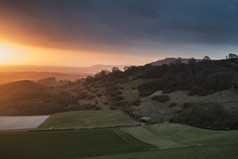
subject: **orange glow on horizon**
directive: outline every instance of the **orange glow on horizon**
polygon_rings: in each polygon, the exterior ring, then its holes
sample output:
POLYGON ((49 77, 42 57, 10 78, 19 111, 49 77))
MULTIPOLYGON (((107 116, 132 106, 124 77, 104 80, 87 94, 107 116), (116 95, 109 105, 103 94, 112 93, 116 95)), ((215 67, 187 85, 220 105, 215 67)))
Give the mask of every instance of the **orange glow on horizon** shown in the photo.
POLYGON ((12 43, 0 42, 0 65, 37 65, 60 66, 91 66, 96 64, 117 65, 131 65, 135 64, 134 61, 136 61, 136 65, 145 64, 145 59, 149 62, 152 60, 144 57, 142 57, 125 55, 117 54, 97 53, 93 52, 80 51, 60 49, 48 48, 35 47, 23 45, 16 44, 12 43))

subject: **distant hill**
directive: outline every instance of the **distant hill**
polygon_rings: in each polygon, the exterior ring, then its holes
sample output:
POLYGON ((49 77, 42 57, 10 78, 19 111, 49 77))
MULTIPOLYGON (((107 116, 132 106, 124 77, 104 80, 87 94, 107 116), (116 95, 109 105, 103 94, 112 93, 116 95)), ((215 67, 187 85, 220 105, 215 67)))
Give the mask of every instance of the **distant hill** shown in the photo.
POLYGON ((114 67, 118 67, 121 70, 126 66, 122 65, 96 65, 88 67, 74 67, 54 66, 41 66, 21 65, 0 65, 0 85, 5 84, 11 82, 22 80, 39 80, 45 78, 51 77, 55 77, 57 81, 58 80, 75 80, 83 78, 101 71, 102 70, 110 70, 114 67))
MULTIPOLYGON (((180 63, 188 64, 188 63, 191 58, 183 58, 177 57, 179 58, 170 57, 172 58, 167 58, 160 60, 150 63, 152 65, 156 66, 160 66, 165 64, 170 65, 168 64, 174 63, 178 61, 182 62, 180 63)), ((197 62, 202 60, 200 59, 195 59, 197 62)))
POLYGON ((120 70, 124 70, 122 69, 127 65, 102 65, 98 64, 100 65, 95 65, 88 67, 81 68, 84 73, 89 73, 94 74, 100 72, 102 70, 110 70, 114 67, 116 67, 120 69, 120 70))
POLYGON ((3 84, 5 84, 11 82, 23 80, 33 80, 35 81, 40 80, 45 78, 54 77, 57 79, 55 80, 74 80, 83 78, 88 76, 90 74, 76 74, 68 73, 50 72, 28 72, 22 71, 24 72, 19 71, 21 72, 0 72, 0 85, 3 84))
POLYGON ((26 65, 0 65, 0 72, 51 72, 73 74, 94 74, 102 70, 110 70, 114 67, 117 67, 122 70, 125 66, 126 65, 104 65, 98 64, 100 65, 95 65, 87 67, 77 67, 59 66, 44 66, 26 65))

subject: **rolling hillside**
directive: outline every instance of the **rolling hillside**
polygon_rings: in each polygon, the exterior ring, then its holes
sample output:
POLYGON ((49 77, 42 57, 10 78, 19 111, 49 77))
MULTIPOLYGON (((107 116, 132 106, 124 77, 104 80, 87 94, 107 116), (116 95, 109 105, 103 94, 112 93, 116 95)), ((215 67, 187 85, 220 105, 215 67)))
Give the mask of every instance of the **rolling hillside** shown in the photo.
POLYGON ((149 64, 144 66, 134 66, 128 67, 123 71, 116 67, 109 71, 102 70, 94 76, 89 76, 86 78, 74 81, 57 81, 53 84, 45 85, 37 81, 26 81, 16 82, 1 86, 0 93, 0 115, 49 115, 62 112, 74 111, 97 110, 120 110, 125 112, 138 121, 144 117, 150 118, 152 123, 161 123, 165 122, 180 123, 211 129, 238 129, 238 88, 238 63, 237 59, 215 60, 205 60, 197 61, 191 58, 187 64, 178 62, 167 65, 155 66, 149 64))

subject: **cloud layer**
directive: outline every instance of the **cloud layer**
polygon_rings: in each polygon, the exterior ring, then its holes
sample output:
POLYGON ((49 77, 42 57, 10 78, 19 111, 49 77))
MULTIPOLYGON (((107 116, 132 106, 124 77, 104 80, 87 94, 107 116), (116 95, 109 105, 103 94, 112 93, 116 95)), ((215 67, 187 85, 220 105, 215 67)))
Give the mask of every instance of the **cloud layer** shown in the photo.
POLYGON ((179 48, 180 50, 185 52, 190 50, 183 49, 188 45, 195 46, 191 50, 197 49, 203 46, 205 50, 209 50, 213 47, 223 48, 228 51, 231 47, 237 49, 238 45, 238 1, 234 0, 179 0, 116 0, 20 0, 0 0, 0 18, 5 18, 5 26, 13 23, 18 26, 15 36, 20 32, 27 33, 26 43, 32 43, 32 45, 44 45, 50 47, 60 47, 68 49, 79 49, 93 51, 111 52, 116 51, 120 52, 138 50, 143 49, 142 54, 148 50, 152 55, 162 51, 172 52, 179 48))

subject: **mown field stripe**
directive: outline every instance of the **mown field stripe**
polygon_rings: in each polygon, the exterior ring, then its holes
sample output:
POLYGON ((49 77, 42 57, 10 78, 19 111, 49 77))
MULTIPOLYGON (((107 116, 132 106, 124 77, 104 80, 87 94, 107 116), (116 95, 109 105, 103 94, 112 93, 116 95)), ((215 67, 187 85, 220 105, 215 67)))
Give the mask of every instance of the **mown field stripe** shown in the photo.
POLYGON ((178 143, 173 141, 162 138, 143 127, 131 127, 129 128, 122 128, 122 129, 136 138, 146 143, 148 143, 156 146, 162 149, 174 148, 184 146, 184 145, 178 143))
POLYGON ((180 124, 167 124, 165 123, 163 124, 148 125, 144 127, 149 130, 158 136, 162 137, 162 138, 180 143, 190 146, 212 145, 223 144, 227 144, 234 143, 238 144, 238 132, 237 130, 227 131, 220 131, 204 129, 189 126, 180 124))

